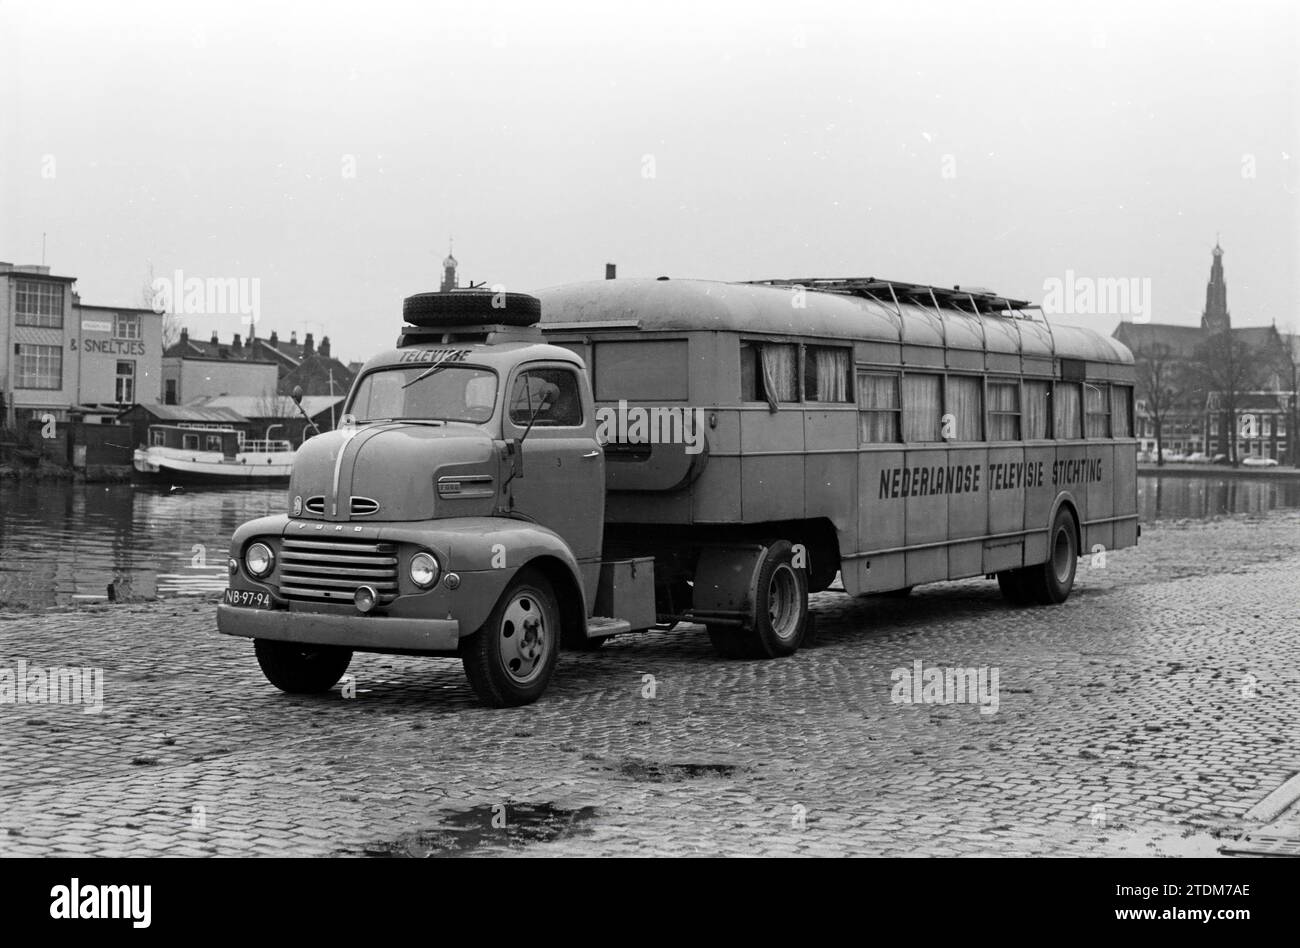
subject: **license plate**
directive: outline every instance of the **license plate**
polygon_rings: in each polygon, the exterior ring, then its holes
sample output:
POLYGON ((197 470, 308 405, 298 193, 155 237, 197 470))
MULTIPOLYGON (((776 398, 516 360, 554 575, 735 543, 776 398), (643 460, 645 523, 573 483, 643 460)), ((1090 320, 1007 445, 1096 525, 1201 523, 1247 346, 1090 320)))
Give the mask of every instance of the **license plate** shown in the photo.
POLYGON ((272 609, 272 602, 268 593, 260 591, 250 591, 227 588, 224 593, 223 602, 226 604, 241 607, 264 609, 272 609))

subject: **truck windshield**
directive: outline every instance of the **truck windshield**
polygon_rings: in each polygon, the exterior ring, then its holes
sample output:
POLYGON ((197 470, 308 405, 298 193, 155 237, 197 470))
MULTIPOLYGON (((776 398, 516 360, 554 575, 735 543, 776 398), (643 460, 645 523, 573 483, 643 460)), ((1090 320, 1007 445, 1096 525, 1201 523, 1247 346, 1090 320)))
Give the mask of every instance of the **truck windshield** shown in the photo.
POLYGON ((415 383, 430 367, 418 364, 374 371, 362 377, 349 410, 359 424, 375 420, 441 420, 480 424, 490 420, 494 410, 497 388, 497 376, 492 371, 464 366, 446 366, 415 383))

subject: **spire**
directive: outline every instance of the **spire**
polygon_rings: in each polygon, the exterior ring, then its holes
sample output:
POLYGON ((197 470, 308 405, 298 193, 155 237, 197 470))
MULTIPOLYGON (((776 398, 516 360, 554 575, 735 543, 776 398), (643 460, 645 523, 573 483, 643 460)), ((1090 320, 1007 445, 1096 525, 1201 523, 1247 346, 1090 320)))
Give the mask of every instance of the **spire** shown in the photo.
POLYGON ((1212 253, 1212 264, 1210 278, 1207 287, 1205 308, 1202 318, 1202 328, 1215 333, 1225 331, 1231 327, 1226 301, 1226 287, 1222 260, 1224 252, 1219 243, 1218 237, 1216 233, 1216 243, 1212 253))
POLYGON ((458 262, 452 254, 453 244, 449 236, 449 251, 447 256, 443 262, 443 274, 440 288, 441 292, 449 292, 457 287, 457 272, 458 262))

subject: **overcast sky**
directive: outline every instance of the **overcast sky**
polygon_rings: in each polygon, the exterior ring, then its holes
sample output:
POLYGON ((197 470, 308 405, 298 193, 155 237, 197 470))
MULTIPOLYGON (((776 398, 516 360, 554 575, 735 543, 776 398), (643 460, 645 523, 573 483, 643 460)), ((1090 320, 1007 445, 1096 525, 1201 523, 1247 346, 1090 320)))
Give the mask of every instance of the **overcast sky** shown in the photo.
MULTIPOLYGON (((881 3, 451 3, 77 3, 0 1, 0 260, 39 264, 43 240, 53 272, 77 277, 83 302, 139 306, 147 273, 261 280, 261 334, 327 333, 344 360, 366 358, 396 338, 403 296, 435 287, 451 234, 463 277, 523 290, 602 276, 607 261, 622 275, 736 279, 841 274, 980 286, 1040 301, 1046 280, 1076 276, 1150 278, 1154 321, 1197 323, 1216 234, 1221 235, 1233 324, 1297 328, 1300 249, 1297 5, 1291 2, 881 3)), ((188 318, 191 333, 241 332, 237 316, 188 318)), ((1074 318, 1109 333, 1115 316, 1074 318)))

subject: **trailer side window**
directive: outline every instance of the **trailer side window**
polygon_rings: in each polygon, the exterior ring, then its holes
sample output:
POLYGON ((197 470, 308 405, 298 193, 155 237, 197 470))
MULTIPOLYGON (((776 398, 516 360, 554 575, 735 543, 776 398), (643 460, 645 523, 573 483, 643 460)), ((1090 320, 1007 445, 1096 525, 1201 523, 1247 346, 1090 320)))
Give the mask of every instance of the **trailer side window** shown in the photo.
POLYGON ((851 393, 849 349, 810 345, 805 348, 804 371, 804 397, 806 401, 848 403, 852 401, 851 393))
POLYGON ((1132 394, 1132 387, 1115 385, 1111 387, 1111 412, 1112 436, 1116 438, 1127 438, 1132 436, 1131 414, 1132 394))
POLYGON ((860 440, 865 443, 895 443, 899 442, 900 414, 898 377, 892 374, 858 373, 857 384, 859 398, 860 440))
POLYGON ((980 378, 968 376, 947 376, 945 414, 952 416, 954 423, 954 435, 947 440, 953 441, 982 441, 982 386, 980 378))
POLYGON ((1109 403, 1109 386, 1083 383, 1086 421, 1086 437, 1095 438, 1105 438, 1110 436, 1109 427, 1110 408, 1109 403))
POLYGON ((1049 420, 1049 404, 1050 382, 1033 380, 1023 382, 1023 435, 1026 440, 1043 439, 1050 437, 1049 420))
POLYGON ((686 340, 662 340, 629 342, 599 342, 595 344, 592 363, 596 401, 645 401, 686 400, 688 396, 688 344, 686 340))
POLYGON ((767 401, 774 411, 779 402, 798 402, 798 375, 797 346, 790 344, 743 342, 740 347, 741 363, 742 399, 746 401, 767 401))
POLYGON ((989 380, 987 391, 989 420, 988 427, 989 441, 1020 441, 1021 414, 1020 409, 1020 386, 1018 382, 1003 380, 989 380))
POLYGON ((940 442, 940 426, 942 413, 942 376, 935 374, 925 374, 907 373, 903 380, 903 414, 904 440, 908 442, 940 442))
POLYGON ((1055 384, 1054 401, 1054 427, 1055 437, 1059 439, 1077 439, 1082 437, 1081 424, 1081 400, 1079 383, 1059 382, 1055 384))

